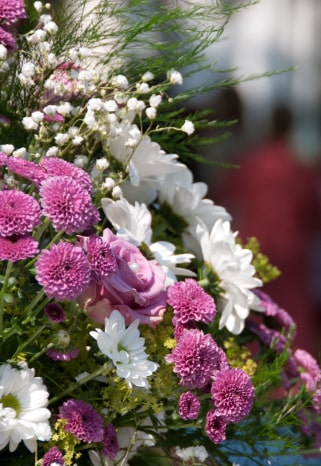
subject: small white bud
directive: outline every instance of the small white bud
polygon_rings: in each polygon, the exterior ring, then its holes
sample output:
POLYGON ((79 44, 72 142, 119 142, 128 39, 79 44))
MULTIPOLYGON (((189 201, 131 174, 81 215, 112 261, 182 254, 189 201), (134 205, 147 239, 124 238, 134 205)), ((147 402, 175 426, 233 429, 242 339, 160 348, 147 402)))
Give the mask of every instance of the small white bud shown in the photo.
POLYGON ((84 168, 88 161, 88 157, 84 155, 77 155, 74 161, 74 164, 79 167, 82 168, 84 168))
POLYGON ((184 123, 180 129, 188 135, 190 135, 194 133, 195 129, 194 125, 191 121, 187 120, 186 119, 184 123))
POLYGON ((112 195, 115 200, 119 199, 121 198, 123 194, 121 189, 120 186, 115 186, 112 191, 112 195))
POLYGON ((49 148, 46 152, 46 156, 49 157, 54 157, 58 155, 59 150, 57 146, 53 146, 49 148))
POLYGON ((183 83, 183 78, 180 72, 179 72, 175 70, 170 70, 167 75, 169 80, 171 84, 176 85, 182 85, 183 83))
POLYGON ((37 12, 40 13, 42 12, 43 6, 42 2, 40 1, 35 1, 33 5, 37 12))
POLYGON ((156 114, 157 114, 156 108, 152 107, 148 107, 146 110, 146 116, 150 119, 152 120, 156 118, 156 114))
POLYGON ((14 146, 11 144, 5 144, 1 145, 1 151, 8 155, 11 155, 14 150, 14 146))
POLYGON ((147 72, 143 74, 142 78, 141 78, 143 82, 148 82, 154 79, 154 74, 149 71, 147 71, 147 72))

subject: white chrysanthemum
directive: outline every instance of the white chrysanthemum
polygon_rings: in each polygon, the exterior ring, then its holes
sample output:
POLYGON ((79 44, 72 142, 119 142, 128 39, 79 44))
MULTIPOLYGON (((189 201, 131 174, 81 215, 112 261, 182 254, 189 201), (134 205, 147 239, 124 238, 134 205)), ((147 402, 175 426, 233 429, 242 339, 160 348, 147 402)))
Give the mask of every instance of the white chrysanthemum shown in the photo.
POLYGON ((155 258, 161 265, 166 275, 165 287, 176 281, 176 275, 195 276, 193 272, 185 268, 177 267, 177 264, 188 264, 194 258, 193 254, 186 253, 182 254, 174 254, 175 250, 175 246, 171 243, 166 241, 151 243, 152 233, 151 223, 152 221, 151 213, 145 204, 139 204, 137 201, 133 206, 124 198, 117 201, 113 201, 108 198, 104 198, 101 202, 102 207, 106 216, 116 230, 118 236, 120 236, 138 247, 144 242, 149 247, 155 258))
POLYGON ((165 203, 169 204, 174 212, 185 220, 189 227, 183 235, 184 244, 187 249, 197 255, 200 255, 198 240, 195 240, 196 230, 199 218, 205 224, 208 229, 212 228, 215 222, 219 219, 231 221, 231 217, 224 207, 216 205, 209 199, 204 199, 208 188, 206 184, 202 182, 193 182, 193 174, 184 164, 179 172, 167 175, 159 190, 159 200, 160 204, 165 203))
POLYGON ((257 305, 257 298, 251 290, 252 289, 262 285, 262 281, 254 277, 255 269, 251 264, 252 258, 252 253, 250 250, 243 248, 235 242, 237 234, 232 232, 230 228, 230 223, 218 219, 210 233, 204 224, 200 223, 196 229, 202 251, 204 261, 210 264, 220 280, 220 285, 224 292, 222 299, 223 305, 220 321, 220 328, 226 327, 231 333, 238 334, 244 329, 244 322, 248 315, 250 307, 257 305))
POLYGON ((109 149, 112 156, 123 164, 128 169, 130 181, 127 181, 122 184, 122 189, 125 197, 130 201, 137 201, 148 205, 156 199, 157 192, 166 176, 171 173, 175 173, 181 169, 181 164, 177 163, 177 155, 173 154, 166 154, 161 148, 158 143, 152 141, 149 136, 142 135, 136 125, 127 122, 127 120, 121 123, 115 123, 111 128, 113 135, 109 140, 109 149))
POLYGON ((40 377, 34 377, 34 369, 30 369, 24 364, 21 369, 14 368, 9 364, 4 364, 0 366, 0 451, 9 444, 9 452, 15 451, 19 443, 23 441, 25 445, 31 452, 35 452, 37 440, 46 441, 51 438, 51 431, 48 420, 51 414, 49 410, 46 408, 49 394, 40 377))
POLYGON ((110 358, 116 368, 116 372, 118 376, 125 379, 131 389, 133 384, 139 387, 149 388, 149 384, 147 378, 158 368, 158 364, 148 360, 144 345, 145 339, 140 336, 138 328, 139 323, 138 319, 133 322, 126 328, 124 318, 118 310, 114 310, 109 317, 105 319, 105 330, 98 329, 89 333, 97 342, 100 351, 110 358))

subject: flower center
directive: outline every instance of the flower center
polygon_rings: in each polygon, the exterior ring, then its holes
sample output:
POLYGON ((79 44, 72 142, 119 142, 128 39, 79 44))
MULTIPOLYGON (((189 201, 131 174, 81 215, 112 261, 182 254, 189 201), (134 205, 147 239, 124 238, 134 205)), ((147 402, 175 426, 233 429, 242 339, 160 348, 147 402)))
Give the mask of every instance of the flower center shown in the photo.
POLYGON ((16 414, 18 417, 21 411, 21 406, 18 400, 14 395, 10 394, 7 395, 4 395, 0 400, 0 405, 1 403, 4 408, 9 408, 13 409, 16 413, 16 414))

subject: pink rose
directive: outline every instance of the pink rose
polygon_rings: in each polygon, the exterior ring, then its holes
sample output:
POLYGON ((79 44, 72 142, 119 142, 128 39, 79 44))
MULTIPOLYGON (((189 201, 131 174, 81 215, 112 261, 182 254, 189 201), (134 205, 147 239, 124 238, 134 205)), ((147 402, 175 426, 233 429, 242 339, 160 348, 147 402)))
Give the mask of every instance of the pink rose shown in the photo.
MULTIPOLYGON (((100 282, 93 279, 87 288, 78 298, 79 303, 89 317, 99 323, 104 323, 105 317, 108 317, 114 308, 120 311, 128 324, 137 319, 142 323, 155 327, 161 321, 166 308, 166 294, 164 290, 165 274, 158 262, 154 260, 147 260, 137 247, 113 234, 110 229, 105 229, 102 238, 110 247, 116 258, 117 270, 106 277, 102 278, 100 282)), ((86 239, 81 238, 81 242, 86 250, 86 239)))

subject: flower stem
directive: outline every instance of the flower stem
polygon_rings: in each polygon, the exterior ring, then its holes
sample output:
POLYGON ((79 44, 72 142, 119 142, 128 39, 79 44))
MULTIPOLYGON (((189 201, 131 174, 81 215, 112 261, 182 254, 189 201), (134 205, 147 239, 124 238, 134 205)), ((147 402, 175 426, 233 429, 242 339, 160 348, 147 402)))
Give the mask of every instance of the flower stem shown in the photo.
POLYGON ((94 379, 100 375, 103 375, 105 371, 106 372, 109 367, 110 363, 108 362, 101 367, 95 371, 82 378, 82 379, 77 382, 72 384, 67 388, 54 397, 50 399, 48 403, 49 405, 54 403, 65 396, 68 395, 82 385, 94 379))
POLYGON ((13 267, 13 263, 12 261, 8 261, 5 274, 2 288, 0 294, 0 335, 2 335, 3 331, 3 322, 4 304, 4 295, 7 287, 8 281, 10 277, 11 271, 13 267))

